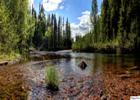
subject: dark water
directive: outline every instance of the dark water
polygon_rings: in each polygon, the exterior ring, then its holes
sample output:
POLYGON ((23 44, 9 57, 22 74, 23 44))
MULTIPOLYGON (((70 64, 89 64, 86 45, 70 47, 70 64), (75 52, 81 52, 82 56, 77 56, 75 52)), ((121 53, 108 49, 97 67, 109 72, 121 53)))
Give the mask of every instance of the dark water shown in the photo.
MULTIPOLYGON (((52 62, 52 66, 56 66, 56 68, 60 69, 61 73, 64 76, 68 74, 70 74, 74 73, 78 74, 93 75, 99 73, 105 73, 103 72, 107 70, 103 70, 106 69, 108 69, 106 68, 111 67, 115 69, 113 70, 122 70, 126 68, 133 67, 135 66, 140 67, 140 56, 132 55, 128 54, 124 55, 106 54, 102 54, 88 53, 75 53, 67 52, 67 54, 71 55, 72 58, 70 59, 61 59, 50 61, 52 62), (78 64, 81 64, 79 63, 83 61, 87 63, 86 64, 89 66, 84 70, 81 70, 78 66, 78 64)), ((61 53, 64 54, 66 53, 61 53)))
POLYGON ((66 77, 71 75, 80 76, 92 76, 96 75, 100 73, 104 73, 106 71, 110 68, 111 68, 118 71, 125 70, 130 67, 131 67, 135 66, 140 67, 140 58, 139 56, 129 55, 121 55, 121 56, 110 54, 104 54, 86 53, 78 53, 68 52, 64 51, 66 52, 58 52, 58 53, 63 55, 68 54, 66 55, 71 55, 71 58, 65 59, 57 59, 44 61, 38 62, 40 61, 32 61, 27 64, 30 66, 30 70, 32 74, 32 79, 31 77, 32 83, 31 81, 32 87, 32 91, 30 91, 30 95, 29 100, 45 100, 46 94, 45 83, 42 85, 40 85, 40 81, 44 80, 45 76, 45 68, 49 66, 52 66, 56 68, 58 72, 60 80, 60 81, 66 77), (83 61, 86 62, 87 66, 88 67, 84 70, 80 69, 78 66, 79 63, 83 61))

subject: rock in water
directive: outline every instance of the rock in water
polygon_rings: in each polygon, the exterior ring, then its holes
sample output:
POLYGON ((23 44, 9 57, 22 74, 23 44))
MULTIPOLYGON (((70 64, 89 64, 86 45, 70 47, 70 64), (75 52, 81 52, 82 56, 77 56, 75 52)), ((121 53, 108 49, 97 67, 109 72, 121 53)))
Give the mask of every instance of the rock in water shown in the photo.
POLYGON ((129 70, 140 70, 140 67, 136 66, 132 66, 134 67, 130 67, 129 70))
POLYGON ((87 67, 87 65, 83 60, 78 66, 83 70, 87 67))
POLYGON ((107 100, 107 96, 103 95, 102 97, 101 95, 101 100, 107 100))

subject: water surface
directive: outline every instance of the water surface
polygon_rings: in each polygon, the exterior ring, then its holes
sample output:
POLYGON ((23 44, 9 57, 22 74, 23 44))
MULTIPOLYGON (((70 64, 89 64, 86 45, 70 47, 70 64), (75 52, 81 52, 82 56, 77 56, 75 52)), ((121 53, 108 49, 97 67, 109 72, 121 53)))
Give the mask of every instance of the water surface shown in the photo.
MULTIPOLYGON (((30 91, 30 95, 29 99, 33 100, 37 100, 37 98, 41 98, 38 100, 45 100, 48 94, 47 94, 44 81, 45 77, 45 68, 51 66, 53 66, 58 71, 60 83, 60 87, 63 87, 63 85, 61 81, 66 78, 71 76, 73 77, 77 77, 77 79, 82 77, 89 76, 96 80, 94 80, 93 83, 97 83, 98 79, 100 79, 102 82, 102 75, 109 69, 113 69, 112 71, 116 72, 120 71, 121 72, 127 70, 127 68, 129 68, 135 66, 140 67, 140 58, 133 55, 123 55, 119 56, 114 54, 109 54, 83 53, 77 53, 65 51, 66 52, 56 52, 63 55, 71 55, 71 58, 59 59, 50 60, 38 61, 32 61, 27 64, 28 65, 30 70, 30 74, 32 75, 31 83, 32 89, 32 91, 30 91), (82 61, 86 62, 87 66, 88 67, 84 70, 80 69, 78 66, 82 61)), ((102 90, 103 90, 104 84, 101 82, 100 81, 98 88, 102 90)), ((56 98, 57 98, 59 94, 57 94, 56 98)), ((137 71, 139 71, 138 69, 137 71)))

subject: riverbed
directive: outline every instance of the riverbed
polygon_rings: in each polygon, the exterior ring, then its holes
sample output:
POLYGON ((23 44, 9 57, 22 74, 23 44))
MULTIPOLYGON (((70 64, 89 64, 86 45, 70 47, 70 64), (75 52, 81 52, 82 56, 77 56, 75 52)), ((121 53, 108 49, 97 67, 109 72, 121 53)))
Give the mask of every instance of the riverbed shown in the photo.
MULTIPOLYGON (((55 52, 55 54, 64 55, 69 55, 67 59, 67 56, 60 58, 55 59, 55 58, 50 60, 48 59, 41 59, 35 60, 31 59, 29 62, 23 63, 21 68, 19 69, 24 69, 22 73, 24 78, 23 77, 25 85, 26 84, 24 87, 20 86, 28 91, 27 92, 27 99, 30 100, 44 100, 48 99, 61 100, 68 100, 66 99, 75 100, 90 100, 111 99, 120 99, 129 100, 130 96, 133 95, 140 95, 140 89, 139 91, 140 85, 140 60, 139 56, 129 55, 117 55, 113 54, 85 53, 77 53, 70 51, 58 51, 60 52, 55 52), (50 91, 46 89, 45 78, 45 68, 50 66, 54 67, 57 70, 59 79, 59 91, 57 92, 50 92, 50 91), (83 60, 87 65, 86 69, 82 69, 78 66, 83 60)), ((44 51, 43 54, 45 53, 44 51)))

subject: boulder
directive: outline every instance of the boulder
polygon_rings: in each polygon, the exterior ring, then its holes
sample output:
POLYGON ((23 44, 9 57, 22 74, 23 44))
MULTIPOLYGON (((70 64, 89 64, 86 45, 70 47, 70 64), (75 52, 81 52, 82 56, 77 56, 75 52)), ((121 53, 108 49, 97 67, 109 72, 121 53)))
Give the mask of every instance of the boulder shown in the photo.
POLYGON ((83 70, 87 67, 87 65, 83 60, 78 66, 83 70))

